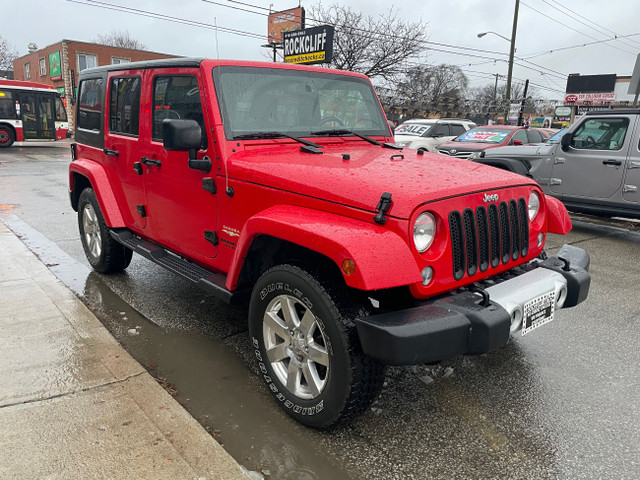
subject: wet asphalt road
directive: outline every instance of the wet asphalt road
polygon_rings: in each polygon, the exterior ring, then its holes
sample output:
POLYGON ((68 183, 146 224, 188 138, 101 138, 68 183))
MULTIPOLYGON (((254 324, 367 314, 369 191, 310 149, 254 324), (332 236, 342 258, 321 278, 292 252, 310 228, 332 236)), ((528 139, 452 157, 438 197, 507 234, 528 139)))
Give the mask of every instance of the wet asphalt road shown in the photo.
POLYGON ((75 213, 70 208, 67 192, 68 147, 57 143, 0 150, 0 218, 30 246, 48 266, 94 310, 119 341, 168 388, 185 407, 249 470, 262 470, 269 479, 465 479, 508 478, 637 479, 640 471, 639 343, 640 337, 640 224, 574 217, 574 230, 566 237, 550 235, 546 248, 551 254, 564 243, 578 244, 591 254, 592 285, 589 300, 575 308, 560 311, 553 322, 523 337, 514 337, 508 346, 487 356, 456 358, 434 367, 389 368, 385 389, 371 411, 346 426, 327 432, 317 432, 298 425, 279 410, 253 371, 246 333, 246 309, 228 307, 137 255, 125 274, 107 276, 91 273, 79 240, 75 213))

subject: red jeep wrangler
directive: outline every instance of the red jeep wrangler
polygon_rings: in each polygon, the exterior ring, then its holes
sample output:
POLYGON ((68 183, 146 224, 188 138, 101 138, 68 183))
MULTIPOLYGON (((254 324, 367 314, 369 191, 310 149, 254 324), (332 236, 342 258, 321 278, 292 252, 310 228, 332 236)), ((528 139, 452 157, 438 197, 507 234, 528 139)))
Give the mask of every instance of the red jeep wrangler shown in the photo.
POLYGON ((385 365, 421 364, 459 355, 480 355, 504 346, 515 331, 523 334, 553 319, 557 309, 575 306, 587 297, 590 281, 586 251, 565 245, 555 257, 546 258, 543 250, 547 232, 566 234, 572 226, 563 204, 543 194, 539 186, 528 178, 474 163, 411 150, 403 151, 392 143, 392 134, 370 81, 361 74, 293 65, 190 59, 173 59, 98 67, 81 72, 79 79, 76 138, 69 172, 71 205, 78 213, 81 240, 90 263, 99 273, 119 272, 127 267, 135 251, 232 304, 249 303, 249 335, 261 376, 280 405, 300 423, 323 428, 349 419, 366 409, 382 389, 385 365))

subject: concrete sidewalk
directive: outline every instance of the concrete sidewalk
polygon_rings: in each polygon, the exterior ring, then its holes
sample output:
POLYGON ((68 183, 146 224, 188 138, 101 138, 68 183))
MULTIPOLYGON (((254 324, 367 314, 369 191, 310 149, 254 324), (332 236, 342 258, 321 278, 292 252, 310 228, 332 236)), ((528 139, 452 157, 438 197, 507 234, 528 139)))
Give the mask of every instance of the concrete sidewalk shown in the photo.
POLYGON ((0 479, 206 479, 245 480, 249 477, 237 463, 115 340, 83 303, 50 272, 5 225, 0 222, 0 479))

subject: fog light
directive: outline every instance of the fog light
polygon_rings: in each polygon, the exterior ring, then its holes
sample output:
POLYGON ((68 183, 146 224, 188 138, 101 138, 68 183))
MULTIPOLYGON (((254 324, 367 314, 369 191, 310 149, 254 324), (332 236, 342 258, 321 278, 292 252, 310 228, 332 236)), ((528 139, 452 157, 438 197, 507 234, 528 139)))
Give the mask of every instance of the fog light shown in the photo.
POLYGON ((342 262, 342 270, 344 274, 348 276, 352 275, 355 271, 355 265, 354 261, 350 259, 347 259, 342 262))
POLYGON ((544 234, 541 232, 540 232, 537 239, 537 246, 540 247, 543 245, 544 238, 544 234))
POLYGON ((422 279, 422 283, 425 287, 426 286, 432 281, 433 277, 433 268, 429 266, 428 266, 423 269, 421 273, 422 279))

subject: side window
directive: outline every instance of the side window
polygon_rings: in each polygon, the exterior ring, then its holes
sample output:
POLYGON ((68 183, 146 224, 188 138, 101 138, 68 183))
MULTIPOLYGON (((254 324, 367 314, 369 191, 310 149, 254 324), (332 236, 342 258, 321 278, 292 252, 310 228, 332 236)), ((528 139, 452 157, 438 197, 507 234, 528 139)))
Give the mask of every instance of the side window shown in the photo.
POLYGON ((452 124, 450 125, 451 129, 451 135, 456 136, 458 136, 462 134, 466 131, 464 127, 462 125, 456 124, 452 124))
POLYGON ((443 136, 448 136, 453 135, 449 132, 451 131, 450 128, 449 124, 441 124, 437 126, 441 127, 439 129, 440 133, 441 131, 443 136))
POLYGON ((514 135, 510 141, 510 144, 513 144, 515 140, 519 140, 526 144, 526 143, 530 143, 529 142, 526 129, 521 129, 516 131, 514 135))
POLYGON ((137 136, 139 132, 140 89, 141 87, 141 81, 140 77, 117 77, 111 79, 110 88, 109 115, 109 131, 113 133, 118 133, 137 136))
POLYGON ((15 101, 11 91, 0 91, 0 118, 7 119, 13 119, 17 118, 16 113, 15 101))
POLYGON ((162 141, 162 122, 166 119, 187 119, 196 120, 202 129, 202 148, 206 150, 207 144, 206 131, 200 93, 197 78, 191 75, 177 75, 173 76, 159 76, 155 78, 154 83, 152 116, 153 134, 153 140, 162 141))
POLYGON ((69 121, 68 120, 66 110, 64 105, 62 101, 59 97, 55 97, 55 101, 56 121, 65 122, 69 121))
POLYGON ((528 132, 528 136, 529 140, 528 143, 540 143, 544 141, 543 137, 542 137, 541 133, 535 130, 529 129, 528 132))
POLYGON ((629 124, 629 118, 599 118, 594 119, 590 119, 582 123, 575 132, 571 142, 571 146, 576 149, 614 150, 618 150, 622 148, 629 124))
POLYGON ((80 81, 78 99, 78 114, 77 123, 79 129, 89 130, 99 132, 100 130, 100 120, 102 115, 103 81, 102 77, 97 79, 89 79, 80 81))

